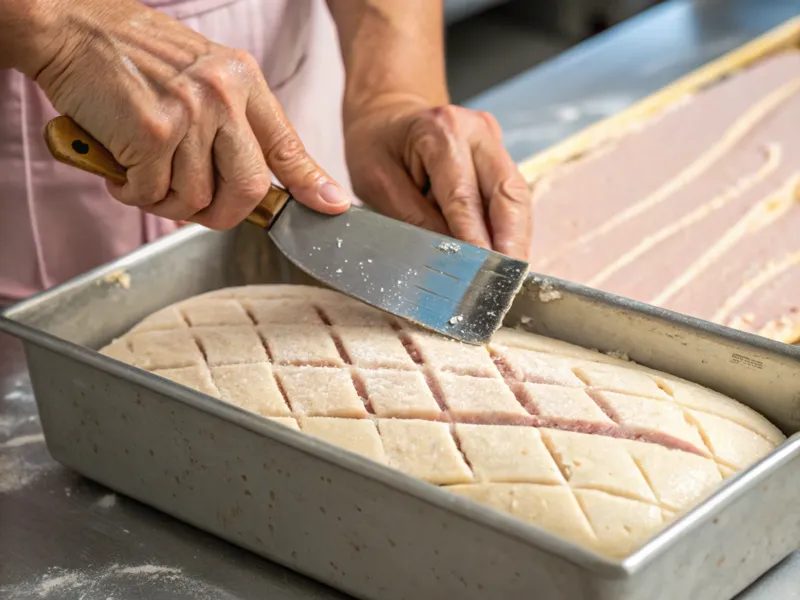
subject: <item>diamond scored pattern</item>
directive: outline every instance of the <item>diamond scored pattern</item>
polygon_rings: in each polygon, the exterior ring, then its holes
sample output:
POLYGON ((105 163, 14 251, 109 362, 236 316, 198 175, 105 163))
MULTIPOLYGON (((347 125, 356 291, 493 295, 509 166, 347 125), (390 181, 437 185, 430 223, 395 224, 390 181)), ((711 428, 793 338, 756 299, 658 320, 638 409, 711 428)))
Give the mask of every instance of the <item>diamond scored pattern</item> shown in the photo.
POLYGON ((103 349, 104 353, 386 465, 502 511, 611 556, 625 556, 676 516, 701 500, 729 476, 763 456, 785 438, 759 414, 715 392, 609 356, 525 332, 501 329, 487 348, 464 345, 397 322, 392 317, 331 291, 301 286, 267 285, 225 289, 200 296, 161 310, 103 349))

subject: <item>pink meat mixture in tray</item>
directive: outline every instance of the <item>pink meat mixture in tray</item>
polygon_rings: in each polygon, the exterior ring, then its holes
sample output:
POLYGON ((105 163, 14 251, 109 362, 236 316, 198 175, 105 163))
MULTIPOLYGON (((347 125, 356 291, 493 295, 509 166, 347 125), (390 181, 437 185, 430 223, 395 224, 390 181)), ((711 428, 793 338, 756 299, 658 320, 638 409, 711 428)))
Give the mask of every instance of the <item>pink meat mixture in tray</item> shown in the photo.
POLYGON ((535 194, 537 222, 549 224, 536 231, 533 270, 787 342, 800 340, 800 87, 800 52, 788 51, 765 60, 714 85, 675 106, 637 130, 626 133, 586 155, 541 175, 535 194))

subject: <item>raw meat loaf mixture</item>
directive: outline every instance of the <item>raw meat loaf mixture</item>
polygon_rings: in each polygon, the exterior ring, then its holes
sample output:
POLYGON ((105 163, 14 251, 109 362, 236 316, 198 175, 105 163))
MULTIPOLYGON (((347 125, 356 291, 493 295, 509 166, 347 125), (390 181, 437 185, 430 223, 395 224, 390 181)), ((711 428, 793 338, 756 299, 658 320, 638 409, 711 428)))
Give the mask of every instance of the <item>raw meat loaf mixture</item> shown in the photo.
POLYGON ((155 313, 101 351, 107 355, 178 382, 500 510, 612 557, 628 554, 678 514, 696 504, 726 478, 757 461, 782 442, 785 437, 763 417, 736 401, 691 383, 603 354, 522 331, 501 328, 487 347, 465 345, 415 328, 333 291, 301 286, 266 285, 226 289, 195 297, 155 313))
POLYGON ((800 340, 800 143, 800 51, 789 51, 766 59, 674 106, 636 131, 626 133, 579 158, 540 175, 535 194, 537 222, 546 224, 535 235, 531 269, 789 343, 800 340))

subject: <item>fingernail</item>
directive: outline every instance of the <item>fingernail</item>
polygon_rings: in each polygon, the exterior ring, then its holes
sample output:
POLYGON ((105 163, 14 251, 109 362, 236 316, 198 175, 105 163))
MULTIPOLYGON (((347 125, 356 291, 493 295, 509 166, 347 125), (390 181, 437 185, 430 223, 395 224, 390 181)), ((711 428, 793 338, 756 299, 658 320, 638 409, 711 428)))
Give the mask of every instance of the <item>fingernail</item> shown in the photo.
POLYGON ((347 194, 338 186, 330 182, 326 182, 320 187, 319 195, 324 202, 331 205, 338 206, 349 204, 350 200, 347 194))

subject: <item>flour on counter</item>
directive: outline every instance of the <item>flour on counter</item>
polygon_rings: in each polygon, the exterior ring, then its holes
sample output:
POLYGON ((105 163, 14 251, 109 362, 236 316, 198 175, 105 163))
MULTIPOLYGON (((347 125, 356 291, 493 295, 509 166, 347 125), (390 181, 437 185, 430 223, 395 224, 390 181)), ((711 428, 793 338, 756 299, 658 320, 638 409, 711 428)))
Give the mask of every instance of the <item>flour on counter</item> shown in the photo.
MULTIPOLYGON (((24 376, 19 376, 10 382, 10 389, 7 390, 3 396, 3 400, 8 403, 15 404, 20 402, 24 403, 33 401, 32 393, 30 390, 30 378, 25 374, 24 376)), ((1 421, 5 421, 8 417, 4 417, 1 421)))
POLYGON ((17 419, 11 417, 0 415, 0 434, 9 435, 13 427, 17 425, 17 419))
POLYGON ((20 491, 33 483, 45 473, 58 466, 50 457, 44 443, 44 437, 38 424, 39 420, 28 375, 22 374, 3 381, 4 386, 0 403, 3 407, 3 413, 0 417, 0 494, 11 494, 20 491))
POLYGON ((5 600, 33 600, 40 599, 63 600, 101 600, 129 598, 132 586, 142 593, 160 593, 159 597, 170 598, 191 598, 195 600, 235 600, 232 595, 216 587, 195 580, 184 574, 181 569, 153 564, 123 566, 116 563, 102 569, 73 570, 51 569, 45 574, 31 581, 13 585, 0 586, 0 596, 5 600))
POLYGON ((0 443, 0 448, 14 448, 35 443, 43 443, 45 438, 43 434, 34 434, 14 437, 3 443, 0 443))
POLYGON ((117 573, 124 574, 135 574, 133 575, 146 574, 150 575, 159 574, 170 574, 177 575, 181 574, 181 570, 179 569, 148 564, 135 567, 127 567, 118 569, 117 573))
POLYGON ((100 508, 108 509, 113 507, 116 503, 116 494, 107 494, 102 497, 93 504, 100 508))
MULTIPOLYGON (((34 460, 26 455, 27 448, 16 446, 0 454, 0 494, 9 494, 17 492, 32 484, 44 474, 59 465, 51 460, 34 460)), ((15 440, 20 438, 11 438, 15 440)))
POLYGON ((77 573, 70 573, 68 574, 42 580, 39 587, 36 591, 40 597, 46 597, 52 593, 68 591, 80 584, 82 577, 77 573))

